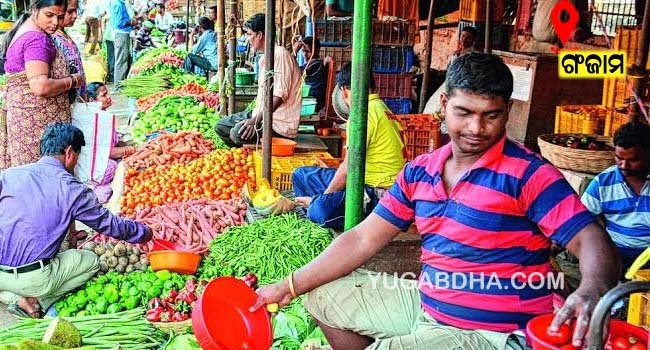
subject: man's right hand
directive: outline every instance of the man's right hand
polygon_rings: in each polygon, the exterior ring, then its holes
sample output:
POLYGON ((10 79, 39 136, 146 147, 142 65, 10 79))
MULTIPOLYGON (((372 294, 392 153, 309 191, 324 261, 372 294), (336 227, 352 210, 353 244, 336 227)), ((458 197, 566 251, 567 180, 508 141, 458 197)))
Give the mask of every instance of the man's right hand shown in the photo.
POLYGON ((288 284, 288 280, 284 280, 274 284, 261 287, 256 292, 258 296, 255 302, 248 311, 254 312, 267 305, 276 303, 281 307, 288 305, 293 299, 288 284))

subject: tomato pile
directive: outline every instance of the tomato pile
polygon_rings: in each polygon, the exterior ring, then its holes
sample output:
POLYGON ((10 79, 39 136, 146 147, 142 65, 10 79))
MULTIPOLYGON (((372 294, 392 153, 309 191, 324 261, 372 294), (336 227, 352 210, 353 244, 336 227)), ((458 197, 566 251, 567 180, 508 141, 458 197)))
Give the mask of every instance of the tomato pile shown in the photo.
MULTIPOLYGON (((569 324, 563 324, 555 334, 548 331, 548 324, 537 324, 534 330, 535 336, 547 343, 556 347, 560 350, 579 350, 580 348, 576 347, 571 344, 573 335, 575 330, 573 321, 569 324)), ((611 335, 611 334, 604 348, 606 350, 648 350, 647 346, 644 341, 631 334, 622 334, 611 335)))
POLYGON ((204 198, 218 200, 226 200, 240 197, 241 191, 244 185, 254 186, 255 178, 253 156, 240 147, 227 150, 217 150, 185 164, 155 166, 139 171, 132 169, 127 170, 125 178, 125 192, 121 202, 122 214, 132 217, 140 210, 157 206, 164 204, 204 198))

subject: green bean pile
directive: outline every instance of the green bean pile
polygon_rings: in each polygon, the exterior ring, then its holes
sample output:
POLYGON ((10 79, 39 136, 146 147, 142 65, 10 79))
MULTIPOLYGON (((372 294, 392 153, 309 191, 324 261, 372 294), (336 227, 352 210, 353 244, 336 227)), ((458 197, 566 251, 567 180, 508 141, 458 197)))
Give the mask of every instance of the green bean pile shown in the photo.
POLYGON ((256 274, 261 285, 272 283, 286 277, 293 271, 308 263, 323 251, 331 242, 333 238, 331 232, 307 220, 298 218, 296 214, 292 213, 268 218, 248 225, 231 227, 212 241, 208 256, 204 259, 199 272, 200 278, 209 280, 216 277, 227 276, 233 276, 240 277, 252 272, 256 274))
MULTIPOLYGON (((144 317, 144 309, 139 308, 134 310, 105 315, 82 316, 76 317, 66 317, 79 331, 82 335, 82 345, 91 346, 98 350, 112 349, 119 345, 124 349, 137 350, 155 349, 161 345, 161 333, 154 328, 144 317)), ((41 340, 47 328, 52 319, 40 319, 22 318, 20 322, 6 328, 0 329, 0 345, 16 343, 28 339, 41 340)))

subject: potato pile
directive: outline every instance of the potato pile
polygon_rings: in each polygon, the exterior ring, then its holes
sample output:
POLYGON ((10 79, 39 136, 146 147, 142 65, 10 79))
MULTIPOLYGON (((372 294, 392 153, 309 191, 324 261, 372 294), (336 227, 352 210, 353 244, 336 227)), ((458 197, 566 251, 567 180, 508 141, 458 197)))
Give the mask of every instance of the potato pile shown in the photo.
POLYGON ((146 271, 149 266, 149 258, 136 247, 122 242, 116 243, 98 243, 90 241, 84 245, 84 249, 92 251, 99 256, 100 264, 100 274, 112 271, 120 273, 129 273, 135 271, 146 271))

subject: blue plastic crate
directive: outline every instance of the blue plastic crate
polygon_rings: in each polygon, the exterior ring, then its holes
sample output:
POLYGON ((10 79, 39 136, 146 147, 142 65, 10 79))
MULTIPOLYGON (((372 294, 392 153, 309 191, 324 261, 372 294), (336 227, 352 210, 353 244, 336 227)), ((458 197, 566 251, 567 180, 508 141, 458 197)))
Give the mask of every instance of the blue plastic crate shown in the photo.
POLYGON ((412 105, 412 101, 407 98, 388 98, 383 100, 384 102, 390 109, 394 114, 409 114, 411 110, 412 105))
POLYGON ((373 72, 378 73, 405 73, 410 70, 414 63, 414 54, 412 48, 403 46, 399 47, 381 46, 376 46, 372 48, 373 66, 373 72))

